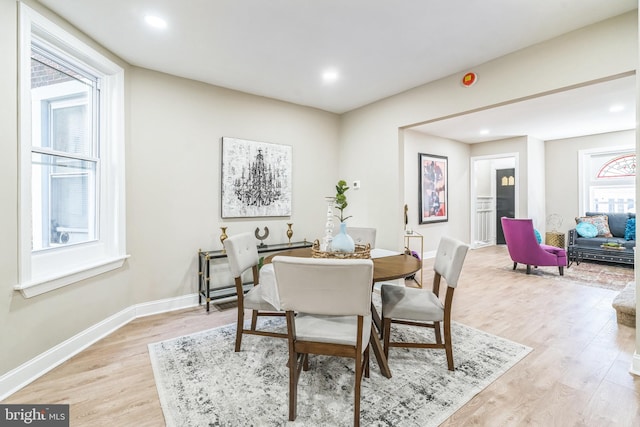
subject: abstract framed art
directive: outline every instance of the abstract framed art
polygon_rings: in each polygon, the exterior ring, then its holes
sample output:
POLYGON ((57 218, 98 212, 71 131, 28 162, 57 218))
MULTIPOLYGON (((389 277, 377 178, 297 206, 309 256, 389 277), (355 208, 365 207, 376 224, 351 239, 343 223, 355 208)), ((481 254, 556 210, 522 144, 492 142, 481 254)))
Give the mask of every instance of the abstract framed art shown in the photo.
POLYGON ((292 146, 262 142, 229 137, 222 137, 221 199, 221 218, 278 217, 291 216, 292 172, 292 146))
POLYGON ((448 221, 448 157, 442 156, 419 153, 419 223, 422 224, 448 221))

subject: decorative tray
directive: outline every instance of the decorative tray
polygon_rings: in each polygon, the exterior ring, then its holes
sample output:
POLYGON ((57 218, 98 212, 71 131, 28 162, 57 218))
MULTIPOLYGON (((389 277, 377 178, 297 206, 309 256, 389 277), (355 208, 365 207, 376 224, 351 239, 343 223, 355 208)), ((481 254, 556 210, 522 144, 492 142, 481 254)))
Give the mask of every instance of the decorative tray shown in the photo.
POLYGON ((312 246, 312 258, 323 258, 346 259, 370 259, 370 244, 362 245, 356 244, 354 252, 340 252, 320 251, 320 242, 316 239, 312 246))
POLYGON ((609 250, 616 250, 621 251, 625 250, 625 247, 623 246, 612 246, 602 245, 600 246, 602 249, 609 250))

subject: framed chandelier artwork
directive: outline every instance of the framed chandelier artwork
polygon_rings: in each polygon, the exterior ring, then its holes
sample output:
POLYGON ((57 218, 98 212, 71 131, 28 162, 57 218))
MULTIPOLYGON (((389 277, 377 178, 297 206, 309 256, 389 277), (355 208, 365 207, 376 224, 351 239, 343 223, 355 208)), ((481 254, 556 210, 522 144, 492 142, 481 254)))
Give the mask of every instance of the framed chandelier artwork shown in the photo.
POLYGON ((420 205, 419 220, 420 224, 443 222, 448 221, 448 157, 442 156, 419 153, 419 207, 420 205))
POLYGON ((221 198, 221 218, 278 217, 291 216, 292 172, 292 147, 287 145, 261 142, 229 137, 222 137, 221 198))

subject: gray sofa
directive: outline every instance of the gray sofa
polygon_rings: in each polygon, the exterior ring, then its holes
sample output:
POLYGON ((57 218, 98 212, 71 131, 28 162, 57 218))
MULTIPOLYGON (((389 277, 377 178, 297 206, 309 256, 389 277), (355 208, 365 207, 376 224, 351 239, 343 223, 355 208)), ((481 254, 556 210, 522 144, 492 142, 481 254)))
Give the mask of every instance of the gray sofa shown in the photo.
POLYGON ((591 238, 581 237, 577 232, 575 228, 570 230, 568 234, 568 242, 567 255, 570 263, 575 261, 578 265, 582 260, 591 260, 627 264, 634 264, 634 254, 635 240, 625 240, 625 233, 626 226, 628 218, 635 218, 635 213, 609 213, 587 212, 584 216, 607 215, 610 230, 613 237, 595 237, 591 238), (616 242, 621 244, 625 248, 621 250, 603 248, 602 245, 608 242, 616 242))

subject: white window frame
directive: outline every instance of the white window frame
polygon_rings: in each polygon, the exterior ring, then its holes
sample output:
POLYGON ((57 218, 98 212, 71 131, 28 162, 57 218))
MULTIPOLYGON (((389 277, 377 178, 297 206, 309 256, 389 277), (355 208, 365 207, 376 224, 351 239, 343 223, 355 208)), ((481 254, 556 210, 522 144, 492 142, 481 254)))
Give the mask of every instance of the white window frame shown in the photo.
POLYGON ((125 204, 124 127, 124 70, 119 66, 24 4, 20 2, 20 52, 19 65, 20 87, 20 140, 19 179, 20 183, 19 204, 19 283, 13 287, 29 298, 121 267, 128 256, 126 252, 125 204), (99 182, 97 219, 99 224, 98 239, 75 245, 59 247, 37 252, 32 252, 32 199, 31 190, 32 178, 31 67, 31 47, 33 36, 45 42, 63 58, 75 58, 79 65, 100 77, 101 85, 99 129, 99 151, 100 165, 97 178, 99 182))
MULTIPOLYGON (((619 146, 617 147, 605 147, 578 151, 578 161, 579 191, 578 191, 580 211, 580 215, 583 215, 590 210, 590 203, 589 194, 591 177, 587 175, 591 157, 594 155, 606 154, 610 154, 613 156, 629 152, 635 153, 635 147, 631 146, 619 146)), ((638 204, 638 200, 636 200, 636 207, 638 204)), ((635 178, 632 179, 635 185, 635 178)))

